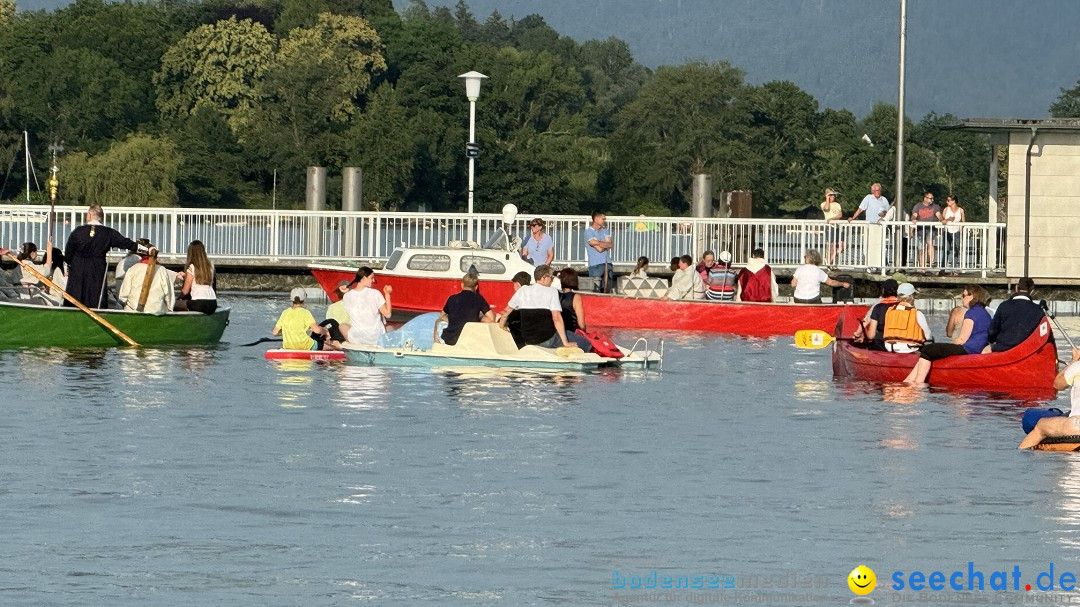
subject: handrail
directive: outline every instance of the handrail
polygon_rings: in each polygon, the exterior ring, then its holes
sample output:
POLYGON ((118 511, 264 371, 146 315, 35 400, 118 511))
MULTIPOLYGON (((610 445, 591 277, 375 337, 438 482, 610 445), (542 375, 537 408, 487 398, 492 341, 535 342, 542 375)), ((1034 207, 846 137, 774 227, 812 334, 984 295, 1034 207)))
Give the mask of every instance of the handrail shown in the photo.
MULTIPOLYGON (((920 225, 913 234, 911 222, 828 222, 818 220, 739 218, 639 217, 608 216, 608 228, 614 237, 613 262, 620 266, 633 265, 639 256, 648 256, 652 267, 666 269, 672 256, 686 254, 698 259, 705 250, 730 250, 736 265, 746 263, 755 247, 765 248, 767 262, 779 269, 799 266, 807 249, 819 249, 827 267, 848 271, 925 270, 996 272, 1003 270, 1005 224, 965 222, 956 234, 937 224, 920 225), (932 259, 923 243, 928 240, 935 246, 932 259)), ((383 260, 402 242, 411 246, 438 246, 466 238, 470 217, 467 213, 357 212, 293 210, 106 207, 106 223, 132 238, 146 237, 159 247, 162 257, 184 256, 189 241, 202 239, 210 255, 222 261, 255 259, 303 261, 383 260)), ((0 205, 0 245, 16 247, 26 241, 45 243, 48 229, 48 207, 37 205, 0 205)), ((555 243, 556 265, 585 265, 584 230, 590 219, 582 215, 545 216, 547 231, 555 243)), ((58 206, 53 241, 62 244, 83 219, 85 207, 58 206)), ((502 226, 501 215, 489 213, 472 216, 482 235, 502 226)), ((510 229, 514 235, 526 237, 532 214, 522 213, 510 229)))

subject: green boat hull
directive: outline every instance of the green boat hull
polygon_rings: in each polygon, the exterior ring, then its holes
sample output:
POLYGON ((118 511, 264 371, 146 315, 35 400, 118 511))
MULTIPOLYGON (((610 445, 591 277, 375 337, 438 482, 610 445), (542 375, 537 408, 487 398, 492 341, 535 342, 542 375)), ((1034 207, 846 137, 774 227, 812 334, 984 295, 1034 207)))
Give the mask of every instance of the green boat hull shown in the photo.
MULTIPOLYGON (((84 312, 76 308, 43 306, 6 302, 0 302, 0 349, 51 347, 73 348, 126 346, 125 342, 84 312)), ((210 315, 194 312, 175 313, 156 315, 116 310, 95 310, 99 315, 142 346, 210 344, 219 342, 228 323, 230 308, 224 307, 210 315)))

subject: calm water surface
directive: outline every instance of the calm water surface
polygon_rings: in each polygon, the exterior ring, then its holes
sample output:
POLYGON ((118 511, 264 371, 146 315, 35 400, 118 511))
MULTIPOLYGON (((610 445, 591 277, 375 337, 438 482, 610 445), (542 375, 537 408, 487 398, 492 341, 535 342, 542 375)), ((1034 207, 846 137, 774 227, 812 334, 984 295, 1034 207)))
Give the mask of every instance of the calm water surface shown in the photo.
POLYGON ((1067 454, 1019 453, 1021 402, 988 394, 961 394, 833 382, 828 351, 797 351, 792 339, 752 340, 668 333, 665 371, 530 375, 483 371, 433 372, 263 361, 263 348, 236 345, 267 334, 283 300, 233 295, 233 322, 221 347, 207 349, 1 352, 0 379, 5 396, 0 417, 0 605, 344 605, 349 604, 602 605, 615 603, 618 576, 733 576, 738 585, 784 576, 810 576, 825 601, 796 599, 786 604, 845 604, 853 597, 844 580, 854 566, 865 563, 878 573, 877 603, 888 605, 892 571, 966 571, 968 560, 987 573, 1020 567, 1027 584, 1054 561, 1056 574, 1080 571, 1080 458, 1067 454))

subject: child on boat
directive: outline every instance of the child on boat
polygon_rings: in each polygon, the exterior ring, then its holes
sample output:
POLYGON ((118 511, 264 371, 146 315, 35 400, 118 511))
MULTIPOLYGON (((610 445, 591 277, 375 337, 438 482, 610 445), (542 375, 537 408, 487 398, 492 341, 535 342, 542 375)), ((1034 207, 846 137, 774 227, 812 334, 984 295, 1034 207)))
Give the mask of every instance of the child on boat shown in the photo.
POLYGON ((298 287, 291 290, 292 305, 281 313, 272 331, 272 335, 276 336, 281 334, 283 338, 282 349, 289 350, 320 350, 323 341, 328 333, 327 329, 317 324, 310 311, 303 307, 307 292, 302 288, 298 287), (308 334, 308 330, 317 335, 322 336, 322 339, 315 340, 308 334))

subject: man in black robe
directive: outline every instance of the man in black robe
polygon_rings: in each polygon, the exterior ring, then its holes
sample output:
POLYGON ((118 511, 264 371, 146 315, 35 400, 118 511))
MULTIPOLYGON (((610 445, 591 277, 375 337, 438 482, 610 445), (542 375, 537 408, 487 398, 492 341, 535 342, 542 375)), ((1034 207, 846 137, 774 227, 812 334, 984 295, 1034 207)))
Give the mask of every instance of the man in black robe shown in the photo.
MULTIPOLYGON (((68 267, 66 291, 83 304, 92 308, 106 308, 104 281, 107 271, 106 253, 114 248, 126 249, 133 252, 137 251, 148 252, 148 247, 138 245, 115 230, 103 225, 104 215, 102 207, 98 205, 91 205, 87 211, 85 224, 74 229, 66 244, 64 254, 68 267)), ((72 306, 65 299, 64 306, 72 306)))

